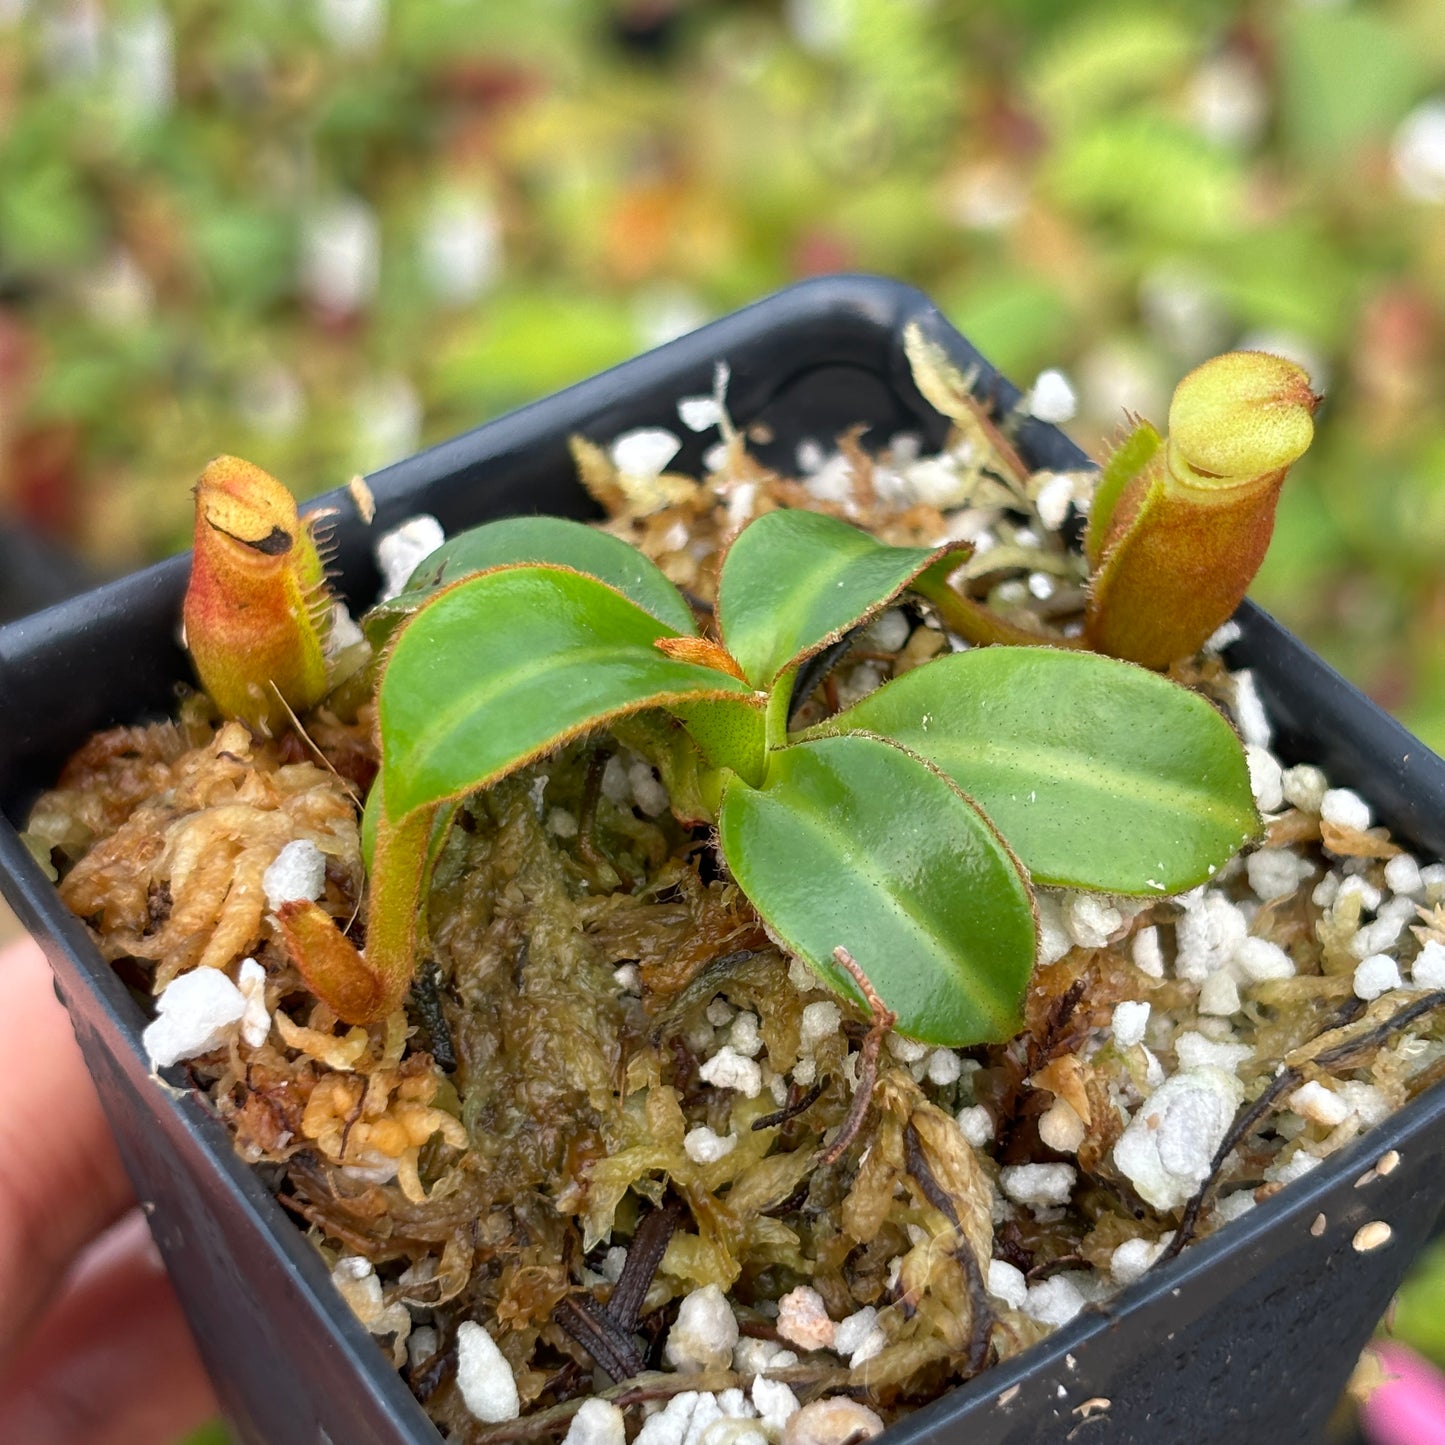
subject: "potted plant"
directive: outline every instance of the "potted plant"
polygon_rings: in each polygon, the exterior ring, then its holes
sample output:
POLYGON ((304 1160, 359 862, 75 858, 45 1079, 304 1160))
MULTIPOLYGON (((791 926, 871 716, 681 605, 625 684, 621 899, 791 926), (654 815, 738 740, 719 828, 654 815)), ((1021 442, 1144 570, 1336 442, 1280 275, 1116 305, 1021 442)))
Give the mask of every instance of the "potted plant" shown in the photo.
MULTIPOLYGON (((1021 1439, 1078 1429, 1107 1439, 1256 1437, 1319 1420, 1438 1209, 1443 1165, 1428 1152, 1443 1109, 1436 1089, 1229 1230, 1160 1269, 1104 1311, 1083 1314, 1047 1341, 909 1417, 895 1433, 966 1427, 981 1439, 1021 1439), (1264 1366, 1288 1337, 1309 1340, 1308 1361, 1284 1379, 1264 1366), (1393 1231, 1386 1250, 1357 1249, 1360 1226, 1381 1222, 1393 1231), (1262 1376, 1257 1391, 1234 1383, 1262 1376), (1370 1168, 1393 1151, 1391 1168, 1370 1168)), ((193 1097, 159 1090, 137 1048, 139 1011, 7 829, 0 846, 18 910, 47 944, 126 1156, 230 1414, 244 1433, 270 1441, 317 1439, 427 1440, 431 1425, 332 1292, 323 1267, 193 1097)), ((939 420, 920 400, 903 350, 904 329, 915 321, 1004 408, 1016 397, 913 291, 889 283, 842 279, 808 284, 372 479, 381 528, 428 510, 454 531, 495 514, 580 508, 565 444, 571 434, 605 437, 667 417, 678 397, 706 388, 716 358, 733 365, 732 412, 782 448, 859 423, 938 435, 939 420)), ((185 671, 170 631, 185 577, 178 561, 115 585, 81 606, 59 609, 5 633, 5 810, 16 821, 66 753, 97 727, 166 708, 171 686, 185 671), (78 669, 98 683, 81 695, 72 685, 78 669)), ((1263 618, 1245 608, 1236 655, 1256 669, 1289 751, 1304 751, 1354 787, 1413 845, 1437 853, 1445 840, 1429 800, 1443 795, 1439 763, 1263 618)), ((336 541, 344 591, 361 599, 373 592, 363 527, 343 514, 336 541)), ((1076 468, 1083 460, 1053 429, 1025 421, 1017 441, 1034 464, 1076 468)))

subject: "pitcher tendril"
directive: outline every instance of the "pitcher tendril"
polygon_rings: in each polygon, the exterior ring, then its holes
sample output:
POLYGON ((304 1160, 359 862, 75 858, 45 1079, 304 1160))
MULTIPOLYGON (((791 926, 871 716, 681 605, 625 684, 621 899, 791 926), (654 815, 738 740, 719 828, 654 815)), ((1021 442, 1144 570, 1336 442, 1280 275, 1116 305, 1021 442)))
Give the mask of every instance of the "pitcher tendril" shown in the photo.
MULTIPOLYGON (((1141 420, 1121 439, 1104 463, 1092 507, 1085 549, 1089 570, 1084 633, 1079 637, 1029 629, 947 584, 920 587, 952 630, 973 643, 1085 648, 1161 670, 1193 654, 1236 609, 1261 565, 1272 534, 1277 500, 1289 468, 1312 441, 1316 398, 1302 367, 1264 352, 1233 352, 1206 361, 1180 381, 1171 402, 1167 435, 1141 420)), ((916 384, 925 398, 967 435, 978 432, 977 404, 968 392, 968 381, 915 323, 906 333, 905 346, 916 384)), ((1012 453, 986 432, 999 466, 1010 470, 1012 453)))

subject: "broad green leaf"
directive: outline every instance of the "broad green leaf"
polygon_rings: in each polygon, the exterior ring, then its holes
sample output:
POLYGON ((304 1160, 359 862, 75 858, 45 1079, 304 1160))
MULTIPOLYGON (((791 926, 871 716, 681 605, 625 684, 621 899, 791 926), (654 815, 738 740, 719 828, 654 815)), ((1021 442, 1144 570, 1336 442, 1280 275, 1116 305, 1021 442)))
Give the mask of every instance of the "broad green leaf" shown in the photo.
POLYGON ((719 583, 718 620, 724 642, 750 681, 761 687, 842 635, 848 628, 879 611, 925 572, 937 572, 940 580, 967 558, 970 548, 960 545, 934 549, 891 547, 832 517, 799 510, 781 510, 763 515, 741 532, 726 554, 719 583))
POLYGON ((1037 882, 1144 895, 1180 892, 1205 881, 1260 829, 1242 748, 1230 725, 1204 698, 1139 667, 1082 651, 1000 646, 945 656, 898 678, 824 725, 829 730, 861 729, 889 736, 936 764, 986 811, 1037 882))
POLYGON ((373 645, 378 646, 439 587, 497 566, 535 563, 565 566, 607 583, 670 628, 685 635, 696 635, 697 627, 690 607, 660 569, 640 551, 618 538, 581 523, 551 516, 507 518, 460 533, 422 561, 411 575, 404 593, 369 610, 362 623, 373 645))
POLYGON ((488 571, 438 592, 399 633, 381 679, 379 710, 388 817, 399 820, 420 806, 460 796, 485 785, 578 734, 645 707, 749 693, 747 685, 728 674, 665 656, 653 646, 656 639, 678 635, 636 604, 596 579, 563 568, 529 565, 488 571))
POLYGON ((774 935, 840 991, 857 999, 857 986, 833 960, 835 947, 847 947, 897 1018, 900 1031, 929 1043, 959 1046, 1010 1037, 1020 1027, 1022 1002, 1036 954, 1036 928, 1029 888, 1011 854, 986 817, 938 771, 885 739, 856 734, 811 740, 773 752, 766 786, 756 790, 735 779, 728 783, 720 813, 718 834, 729 868, 774 935))

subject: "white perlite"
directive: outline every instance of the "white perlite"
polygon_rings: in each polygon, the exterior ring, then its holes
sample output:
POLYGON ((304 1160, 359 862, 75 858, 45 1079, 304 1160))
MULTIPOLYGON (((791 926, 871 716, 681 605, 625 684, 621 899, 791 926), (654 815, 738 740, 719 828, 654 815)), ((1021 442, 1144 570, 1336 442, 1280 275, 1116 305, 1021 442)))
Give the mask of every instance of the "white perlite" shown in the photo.
POLYGON ((1058 896, 1041 889, 1035 897, 1039 923, 1039 963, 1046 966, 1063 957, 1075 945, 1065 924, 1062 904, 1058 896))
POLYGON ((1035 501, 1035 506, 1040 520, 1048 530, 1057 531, 1062 528, 1067 517, 1069 506, 1073 499, 1075 480, 1069 473, 1053 473, 1040 485, 1035 501))
POLYGON ((987 1292, 1015 1309, 1022 1309, 1027 1298, 1028 1287, 1025 1275, 1015 1266, 1003 1260, 991 1259, 987 1266, 986 1284, 987 1292))
POLYGON ((941 1047, 928 1056, 925 1073, 930 1083, 939 1087, 946 1087, 956 1082, 962 1074, 962 1061, 956 1052, 941 1047))
POLYGON ((464 1321, 457 1329, 457 1384, 467 1409, 476 1418, 489 1424, 519 1418, 520 1402, 515 1379, 510 1365, 486 1330, 474 1321, 464 1321))
POLYGON ((406 1345, 411 1329, 411 1316, 400 1300, 384 1306, 382 1285, 370 1261, 361 1256, 342 1256, 331 1271, 332 1284, 357 1318, 369 1332, 379 1335, 394 1334, 399 1344, 406 1345))
POLYGON ((781 1431, 791 1417, 799 1411, 799 1402, 795 1394, 787 1384, 760 1376, 754 1379, 751 1390, 752 1402, 756 1408, 765 1428, 774 1431, 781 1431))
POLYGON ((740 1055, 749 1058, 756 1058, 763 1048, 758 1016, 750 1011, 743 1010, 736 1015, 730 1026, 727 1045, 740 1055))
POLYGON ((1029 1286, 1023 1308, 1025 1313, 1038 1322, 1054 1327, 1060 1327, 1070 1322, 1084 1307, 1086 1300, 1075 1283, 1062 1274, 1029 1286))
POLYGON ((1433 940, 1426 942, 1412 965, 1411 974, 1412 983, 1417 989, 1432 990, 1445 989, 1445 947, 1433 940))
POLYGON ((269 1035, 271 1021, 265 998, 266 972, 255 958, 247 958, 242 961, 238 971, 238 987, 246 1003, 240 1023, 240 1033, 243 1042, 254 1049, 264 1045, 269 1035))
POLYGON ((1070 893, 1064 905, 1064 923, 1072 942, 1078 947, 1095 949, 1104 947, 1114 932, 1119 929, 1123 921, 1120 911, 1110 905, 1106 899, 1092 893, 1070 893))
POLYGON ((994 1126, 991 1114, 985 1106, 975 1105, 962 1108, 957 1115, 957 1123, 967 1142, 976 1149, 984 1147, 994 1136, 994 1126))
POLYGON ((1415 920, 1417 904, 1409 897, 1394 897, 1382 905, 1374 921, 1361 927, 1349 943, 1349 949, 1355 958, 1361 959, 1394 947, 1407 923, 1415 920))
POLYGON ((739 1337, 737 1322, 721 1289, 715 1283, 689 1293, 683 1301, 676 1320, 668 1336, 665 1351, 666 1361, 682 1372, 727 1367, 739 1337))
POLYGON ((628 477, 642 479, 651 479, 659 477, 681 448, 681 440, 674 434, 661 428, 639 428, 619 435, 613 442, 610 450, 611 460, 618 471, 628 477))
MULTIPOLYGON (((663 1409, 646 1419, 633 1445, 701 1445, 714 1425, 726 1419, 742 1422, 752 1417, 751 1407, 740 1399, 741 1391, 723 1392, 728 1398, 728 1409, 724 1407, 723 1398, 707 1392, 686 1391, 674 1396, 663 1409)), ((752 1445, 753 1440, 766 1443, 766 1437, 761 1429, 755 1426, 750 1430, 740 1423, 737 1436, 731 1438, 731 1445, 752 1445)))
POLYGON ((1069 1201, 1076 1177, 1076 1170, 1071 1166, 1060 1163, 1010 1165, 1001 1170, 1000 1183, 1003 1193, 1016 1202, 1045 1207, 1065 1204, 1069 1201))
POLYGON ((383 578, 379 600, 389 600, 403 591, 412 573, 423 560, 442 545, 445 539, 444 531, 436 518, 427 514, 418 514, 378 539, 375 549, 376 560, 383 578))
POLYGON ((704 1081, 717 1087, 736 1091, 750 1098, 756 1097, 762 1089, 762 1077, 760 1065, 756 1061, 744 1057, 726 1045, 700 1067, 699 1074, 704 1081))
POLYGON ((1141 1238, 1129 1239, 1117 1246, 1110 1257, 1110 1272, 1119 1284, 1128 1285, 1141 1278, 1162 1254, 1173 1234, 1158 1241, 1151 1241, 1141 1238))
POLYGON ((313 842, 304 839, 288 841, 262 875, 262 886, 269 908, 274 912, 282 903, 290 901, 313 901, 321 897, 325 884, 325 856, 313 842))
POLYGON ((901 1063, 910 1066, 921 1063, 930 1051, 929 1046, 896 1033, 890 1033, 887 1037, 887 1046, 891 1054, 901 1063))
POLYGON ((888 653, 897 652, 907 642, 911 629, 907 615, 900 608, 891 608, 884 611, 865 628, 862 637, 864 645, 873 650, 888 653))
POLYGON ((639 760, 629 765, 628 774, 633 797, 639 809, 648 817, 658 817, 668 810, 670 803, 669 795, 665 787, 657 778, 651 765, 645 761, 639 760))
POLYGON ((1206 1016, 1229 1017, 1239 1011, 1241 1002, 1238 986, 1234 978, 1229 972, 1221 970, 1208 976, 1200 989, 1198 1003, 1199 1012, 1206 1016))
POLYGON ((1246 984, 1295 976, 1296 968, 1288 953, 1278 945, 1264 939, 1249 937, 1237 948, 1231 959, 1231 967, 1246 984))
POLYGON ((837 1034, 841 1026, 841 1012, 836 1004, 829 1002, 818 1002, 805 1005, 802 1014, 800 1030, 800 1044, 803 1054, 810 1055, 818 1043, 837 1034))
POLYGON ((1143 1041, 1151 1011, 1151 1005, 1146 1001, 1123 1001, 1115 1006, 1112 1017, 1112 1028, 1116 1044, 1121 1048, 1129 1048, 1143 1041))
POLYGON ((1349 789, 1333 788, 1326 791, 1321 801, 1320 814, 1323 821, 1339 827, 1361 832, 1369 828, 1372 820, 1369 806, 1360 795, 1349 789))
POLYGON ((1402 986, 1400 971, 1394 959, 1384 954, 1376 953, 1364 958, 1354 970, 1353 979, 1353 993, 1364 1001, 1372 1001, 1385 993, 1402 986))
POLYGON ((884 1430, 883 1420, 874 1412, 860 1403, 843 1396, 818 1399, 796 1412, 788 1421, 781 1438, 781 1445, 844 1445, 877 1436, 884 1430))
POLYGON ((1249 745, 1245 751, 1250 783, 1257 807, 1264 813, 1278 812, 1284 805, 1282 770, 1278 761, 1268 749, 1257 745, 1249 745))
POLYGON ((1233 674, 1233 712, 1242 737, 1246 744, 1266 748, 1270 745, 1272 734, 1266 711, 1255 684, 1253 670, 1243 669, 1233 674))
POLYGON ((798 1286, 780 1299, 777 1326, 779 1337, 805 1351, 832 1347, 835 1341, 836 1325, 830 1318, 821 1295, 810 1286, 798 1286))
POLYGON ((1328 784, 1325 774, 1319 768, 1309 764, 1300 764, 1285 770, 1282 777, 1282 789, 1286 803, 1308 813, 1319 813, 1328 784))
POLYGON ((733 1351, 733 1367, 736 1372, 745 1375, 762 1375, 798 1364, 798 1357, 796 1353, 781 1346, 772 1341, 741 1336, 733 1351))
POLYGON ((1267 902, 1291 895, 1301 882, 1313 873, 1314 867, 1308 861, 1285 849, 1265 848, 1249 855, 1245 861, 1246 872, 1251 889, 1261 901, 1267 902))
POLYGON ((1039 1139, 1049 1148, 1061 1153, 1076 1153, 1084 1141, 1087 1133, 1085 1124, 1073 1105, 1063 1098, 1057 1098, 1038 1120, 1039 1139))
POLYGON ((875 1306, 866 1306, 841 1320, 836 1327, 833 1348, 840 1356, 848 1357, 862 1347, 874 1330, 877 1323, 878 1312, 875 1306))
POLYGON ((576 1413, 563 1440, 563 1445, 626 1445, 625 1418, 620 1408, 608 1401, 596 1397, 585 1400, 576 1413))
POLYGON ((248 999, 223 971, 203 966, 176 978, 164 989, 157 1001, 157 1017, 142 1032, 142 1044, 154 1068, 167 1067, 180 1061, 209 1053, 225 1044, 247 1012, 248 999))
POLYGON ((1293 1092, 1288 1098, 1287 1103, 1294 1112, 1311 1121, 1332 1129, 1344 1122, 1351 1112, 1348 1103, 1337 1094, 1318 1081, 1311 1080, 1293 1092))
POLYGON ((1243 1086, 1233 1074, 1208 1065, 1186 1069, 1168 1078, 1140 1108, 1114 1147, 1113 1162, 1131 1181, 1142 1197, 1154 1207, 1167 1210, 1183 1206, 1207 1175, 1213 1157, 1243 1099, 1243 1086))
POLYGON ((1174 1046, 1177 1060, 1183 1069, 1211 1067, 1232 1073, 1254 1052, 1249 1045, 1212 1040, 1200 1032, 1188 1030, 1175 1035, 1174 1046))
POLYGON ((1157 926, 1150 926, 1139 930, 1134 936, 1131 942, 1131 957, 1136 967, 1147 976, 1158 979, 1163 977, 1163 959, 1157 926))
POLYGON ((1413 898, 1423 893, 1423 882, 1419 862, 1409 853, 1402 853, 1388 860, 1384 869, 1384 881, 1392 893, 1413 898))
POLYGON ((1026 409, 1035 418, 1048 423, 1059 425, 1071 420, 1076 411, 1077 401, 1073 386, 1061 370, 1050 368, 1039 373, 1025 400, 1026 409))
POLYGON ((1219 894, 1207 894, 1188 906, 1176 925, 1177 952, 1174 970, 1179 978, 1201 985, 1209 974, 1224 968, 1248 935, 1247 923, 1238 908, 1219 894))
POLYGON ((711 1164, 729 1155, 738 1144, 737 1134, 731 1133, 722 1137, 704 1124, 687 1131, 683 1141, 684 1151, 692 1162, 700 1164, 711 1164))

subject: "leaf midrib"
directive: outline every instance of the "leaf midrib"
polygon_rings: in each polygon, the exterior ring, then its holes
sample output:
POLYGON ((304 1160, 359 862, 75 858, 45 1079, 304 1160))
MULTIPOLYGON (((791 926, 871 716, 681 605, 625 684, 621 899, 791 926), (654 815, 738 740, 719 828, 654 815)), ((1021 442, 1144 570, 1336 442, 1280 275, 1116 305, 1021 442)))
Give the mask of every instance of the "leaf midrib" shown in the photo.
MULTIPOLYGON (((507 699, 526 683, 534 682, 548 672, 561 673, 581 667, 588 668, 623 659, 653 662, 646 650, 631 643, 571 647, 563 654, 555 653, 529 658, 502 672, 489 674, 485 710, 506 709, 507 699)), ((422 736, 431 741, 408 747, 403 755, 407 761, 391 765, 420 771, 429 769, 433 757, 459 729, 459 720, 482 711, 476 704, 474 694, 465 691, 457 695, 449 707, 433 712, 422 736)), ((744 693, 750 689, 727 674, 698 668, 709 675, 695 679, 699 693, 723 690, 744 693)), ((641 703, 658 694, 672 695, 688 690, 684 685, 649 689, 636 700, 641 703)), ((663 666, 679 667, 658 655, 656 661, 663 666)), ((558 734, 567 732, 575 723, 555 729, 558 734)), ((614 706, 604 709, 609 715, 617 710, 614 706)), ((389 730, 383 718, 383 731, 389 730)))
MULTIPOLYGON (((922 938, 928 946, 925 950, 946 959, 957 957, 959 945, 952 935, 942 935, 912 908, 906 906, 903 897, 885 886, 875 869, 848 864, 856 876, 860 874, 894 914, 907 922, 914 933, 922 938)), ((773 799, 775 806, 787 808, 815 838, 830 841, 838 836, 828 825, 826 811, 816 806, 801 806, 796 802, 773 799)), ((980 1002, 978 992, 969 986, 974 979, 974 971, 960 967, 951 971, 977 1012, 987 1018, 996 1015, 998 1008, 980 1002)), ((844 871, 845 860, 834 845, 827 850, 836 860, 840 871, 844 871)), ((871 861, 873 854, 865 851, 863 856, 871 861)), ((970 806, 961 797, 957 800, 965 807, 970 806)), ((840 940, 846 947, 849 941, 844 938, 840 940)))
POLYGON ((1000 771, 1016 772, 1033 780, 1032 787, 1040 790, 1052 781, 1066 781, 1105 798, 1116 798, 1121 789, 1142 806, 1149 806, 1161 813, 1183 813, 1196 818, 1203 816, 1233 830, 1245 822, 1229 804, 1212 798, 1202 785, 1196 789, 1184 780, 1164 780, 1158 776, 1109 766, 1107 761, 1081 757, 1077 751, 1031 743, 1026 751, 1017 744, 999 744, 980 738, 955 741, 939 746, 920 729, 908 735, 910 747, 935 761, 946 772, 952 772, 956 762, 974 763, 1000 771), (1025 757, 1039 760, 1036 766, 1013 760, 1025 757))

